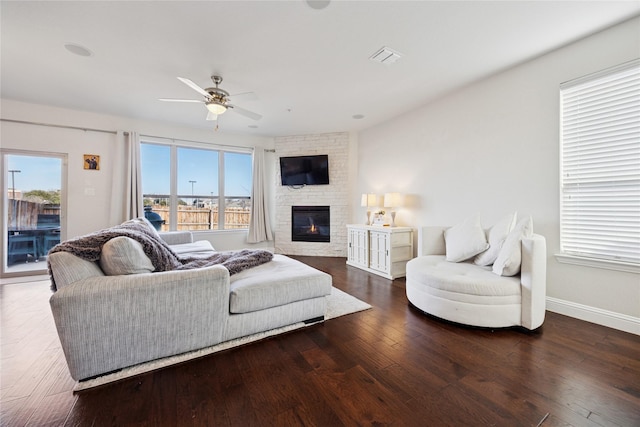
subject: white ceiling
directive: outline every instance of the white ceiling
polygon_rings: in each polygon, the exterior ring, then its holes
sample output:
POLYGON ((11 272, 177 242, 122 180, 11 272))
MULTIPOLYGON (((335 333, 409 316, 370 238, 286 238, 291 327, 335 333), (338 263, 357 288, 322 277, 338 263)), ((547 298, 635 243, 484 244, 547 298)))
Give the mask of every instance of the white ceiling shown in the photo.
POLYGON ((186 77, 202 87, 212 87, 210 76, 217 73, 225 79, 220 87, 231 93, 254 92, 258 99, 232 98, 233 103, 264 116, 256 122, 230 111, 219 117, 221 131, 262 135, 286 135, 361 130, 411 110, 457 88, 640 14, 640 1, 332 1, 326 9, 315 10, 303 1, 167 1, 161 2, 1 1, 1 94, 4 98, 137 118, 156 120, 199 128, 213 128, 205 119, 207 109, 201 104, 159 102, 158 98, 202 98, 175 77, 186 77), (367 59, 383 45, 404 54, 394 65, 383 65, 367 59), (67 42, 82 45, 94 53, 89 57, 74 56, 63 47, 67 42))

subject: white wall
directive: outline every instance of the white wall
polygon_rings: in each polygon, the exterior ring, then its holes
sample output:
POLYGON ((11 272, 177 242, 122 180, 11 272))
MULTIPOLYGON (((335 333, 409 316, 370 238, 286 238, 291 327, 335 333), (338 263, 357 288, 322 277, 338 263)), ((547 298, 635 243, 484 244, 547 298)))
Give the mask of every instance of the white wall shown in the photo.
MULTIPOLYGON (((2 149, 13 149, 62 153, 68 155, 68 174, 67 239, 110 226, 109 219, 113 177, 116 138, 114 134, 6 122, 0 122, 0 141, 2 149), (101 156, 100 171, 83 170, 83 154, 97 154, 101 156)), ((273 138, 247 136, 173 126, 158 122, 145 121, 14 101, 1 99, 1 118, 8 119, 96 129, 134 131, 144 135, 198 141, 208 143, 273 149, 273 138)), ((226 231, 217 233, 204 233, 203 237, 209 240, 220 250, 234 249, 251 246, 272 247, 274 242, 252 245, 246 243, 246 231, 226 231)), ((269 203, 273 223, 275 226, 275 185, 270 185, 266 193, 269 203)), ((274 175, 273 167, 268 167, 267 174, 274 175)))
MULTIPOLYGON (((640 19, 636 18, 469 86, 424 107, 359 134, 359 192, 401 191, 410 194, 410 206, 397 213, 399 225, 453 224, 476 212, 480 212, 484 225, 488 226, 508 212, 516 210, 522 215, 533 215, 535 232, 546 236, 548 256, 548 295, 562 307, 578 306, 593 313, 604 310, 606 318, 618 315, 635 324, 640 332, 640 277, 634 274, 558 263, 553 254, 559 252, 559 83, 634 59, 640 55, 640 19)), ((365 215, 359 207, 352 210, 352 221, 365 215)))

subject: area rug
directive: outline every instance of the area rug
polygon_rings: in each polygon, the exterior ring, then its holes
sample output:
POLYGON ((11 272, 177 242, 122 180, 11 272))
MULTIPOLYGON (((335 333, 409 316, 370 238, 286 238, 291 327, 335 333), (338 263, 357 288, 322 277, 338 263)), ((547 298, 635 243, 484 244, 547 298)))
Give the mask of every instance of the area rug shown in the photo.
MULTIPOLYGON (((78 382, 73 391, 80 391, 106 384, 123 379, 190 360, 267 338, 276 335, 312 325, 300 322, 295 324, 236 339, 201 349, 144 363, 123 369, 119 371, 92 379, 78 382)), ((325 318, 327 320, 369 309, 370 305, 336 288, 332 288, 331 294, 327 301, 327 312, 325 318)))

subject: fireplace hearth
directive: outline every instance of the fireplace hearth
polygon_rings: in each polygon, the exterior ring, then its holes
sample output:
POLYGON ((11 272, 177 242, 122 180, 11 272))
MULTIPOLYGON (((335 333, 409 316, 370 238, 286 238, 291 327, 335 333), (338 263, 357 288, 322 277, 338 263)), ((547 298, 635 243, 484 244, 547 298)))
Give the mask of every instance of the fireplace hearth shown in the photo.
POLYGON ((292 206, 292 241, 307 242, 330 242, 330 206, 292 206))

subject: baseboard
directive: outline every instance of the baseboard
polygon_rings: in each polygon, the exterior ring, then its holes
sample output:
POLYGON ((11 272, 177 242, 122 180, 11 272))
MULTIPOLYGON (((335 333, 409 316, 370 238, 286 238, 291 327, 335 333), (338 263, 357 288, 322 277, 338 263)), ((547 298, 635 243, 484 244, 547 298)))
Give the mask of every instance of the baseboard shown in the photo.
POLYGON ((546 309, 549 311, 608 327, 630 333, 640 335, 640 318, 614 312, 559 299, 551 297, 546 297, 546 309))

